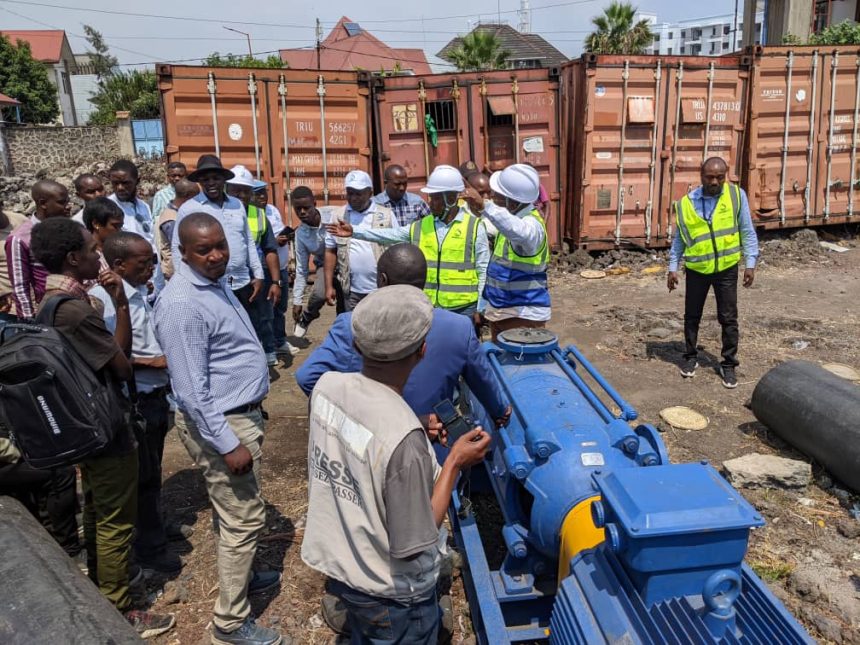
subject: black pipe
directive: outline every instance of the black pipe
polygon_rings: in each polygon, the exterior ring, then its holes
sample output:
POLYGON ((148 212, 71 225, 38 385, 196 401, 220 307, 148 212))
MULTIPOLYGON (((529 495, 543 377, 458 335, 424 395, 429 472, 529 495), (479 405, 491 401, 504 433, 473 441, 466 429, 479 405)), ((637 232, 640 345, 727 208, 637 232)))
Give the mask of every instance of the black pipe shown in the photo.
POLYGON ((786 441, 817 461, 839 480, 860 493, 860 387, 825 370, 817 364, 799 360, 792 360, 781 364, 765 374, 756 386, 752 396, 752 409, 757 419, 786 441))

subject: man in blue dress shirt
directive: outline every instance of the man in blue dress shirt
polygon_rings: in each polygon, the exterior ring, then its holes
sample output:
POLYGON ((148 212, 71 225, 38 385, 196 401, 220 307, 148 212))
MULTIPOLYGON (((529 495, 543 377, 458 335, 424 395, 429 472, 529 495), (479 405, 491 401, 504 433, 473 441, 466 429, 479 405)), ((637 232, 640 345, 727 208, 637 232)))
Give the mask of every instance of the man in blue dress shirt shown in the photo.
MULTIPOLYGON (((446 399, 452 399, 461 376, 486 409, 490 416, 500 424, 506 424, 510 409, 485 355, 481 349, 469 318, 437 307, 434 311, 432 327, 427 338, 428 353, 412 372, 404 388, 403 397, 416 415, 425 418, 433 412, 433 406, 446 399)), ((351 327, 351 313, 347 312, 337 317, 322 345, 311 354, 296 373, 296 380, 303 391, 309 396, 318 380, 326 371, 359 372, 362 367, 362 358, 354 348, 351 327)), ((406 284, 423 288, 426 275, 426 261, 421 251, 414 245, 403 243, 391 247, 382 254, 378 263, 377 280, 379 287, 396 284, 406 284)))
POLYGON ((181 440, 195 464, 202 469, 214 516, 218 552, 219 594, 214 613, 212 641, 224 644, 276 645, 282 642, 280 633, 254 623, 247 596, 279 585, 279 572, 255 572, 251 569, 260 533, 265 524, 265 507, 261 492, 261 467, 264 426, 261 404, 270 389, 266 359, 248 315, 225 281, 231 253, 223 227, 211 214, 195 212, 185 216, 176 228, 179 240, 175 274, 156 302, 154 320, 157 339, 165 354, 177 408, 175 423, 181 440))

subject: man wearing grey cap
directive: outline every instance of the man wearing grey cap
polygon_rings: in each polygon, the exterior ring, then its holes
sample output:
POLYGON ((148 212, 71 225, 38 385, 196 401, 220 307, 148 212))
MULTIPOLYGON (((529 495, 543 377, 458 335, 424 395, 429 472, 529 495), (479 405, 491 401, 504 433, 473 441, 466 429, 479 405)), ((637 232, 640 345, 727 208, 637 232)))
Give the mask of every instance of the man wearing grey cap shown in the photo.
MULTIPOLYGON (((328 233, 325 238, 325 255, 324 270, 326 285, 326 298, 329 305, 336 304, 335 278, 339 281, 346 303, 346 310, 351 311, 365 297, 376 289, 376 263, 383 251, 381 245, 348 237, 339 237, 328 233)), ((396 226, 396 219, 390 209, 374 202, 372 180, 366 172, 359 170, 352 170, 345 177, 346 206, 333 212, 334 221, 346 222, 356 231, 380 228, 392 228, 396 226)), ((325 220, 325 225, 334 222, 325 220)))
POLYGON ((401 396, 409 374, 425 355, 425 340, 433 319, 433 307, 419 288, 396 284, 371 293, 356 307, 352 319, 353 340, 364 361, 361 373, 327 373, 318 381, 311 398, 309 449, 309 506, 301 556, 306 564, 332 578, 331 591, 342 599, 347 611, 353 642, 436 644, 440 614, 435 594, 440 561, 440 526, 446 513, 452 491, 461 469, 480 463, 490 446, 490 436, 479 427, 463 435, 453 446, 441 469, 435 465, 435 455, 420 422, 401 396), (380 615, 388 617, 381 632, 380 615))

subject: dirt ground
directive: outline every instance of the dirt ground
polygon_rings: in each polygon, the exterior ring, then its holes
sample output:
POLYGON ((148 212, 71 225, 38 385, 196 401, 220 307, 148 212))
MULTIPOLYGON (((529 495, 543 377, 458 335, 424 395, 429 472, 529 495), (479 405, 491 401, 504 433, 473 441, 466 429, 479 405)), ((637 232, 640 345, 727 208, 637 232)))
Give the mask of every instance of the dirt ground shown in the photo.
MULTIPOLYGON (((852 250, 842 254, 823 251, 807 236, 805 241, 778 239, 764 243, 762 262, 753 288, 739 290, 741 333, 739 387, 733 391, 723 389, 715 372, 719 357, 719 328, 712 299, 707 305, 699 340, 705 352, 695 379, 682 380, 676 366, 682 350, 683 288, 670 294, 665 287, 665 270, 660 268, 662 259, 614 257, 599 266, 633 267, 630 272, 594 280, 581 279, 576 263, 566 262, 552 276, 553 317, 551 327, 564 343, 575 343, 640 413, 640 420, 660 427, 674 462, 706 459, 719 466, 724 460, 754 452, 805 458, 770 434, 745 406, 757 381, 768 369, 787 359, 845 363, 860 369, 860 249, 854 240, 841 242, 852 250), (705 431, 687 432, 662 426, 658 411, 673 404, 691 406, 711 421, 705 431)), ((767 526, 754 532, 747 560, 820 642, 860 643, 860 546, 856 520, 848 511, 858 500, 813 463, 814 484, 800 493, 781 490, 743 490, 744 496, 764 514, 767 526)), ((331 310, 309 330, 309 348, 273 373, 272 392, 266 406, 270 417, 264 449, 264 494, 269 504, 268 523, 256 558, 258 567, 284 571, 281 591, 254 600, 253 608, 261 623, 279 628, 294 643, 330 643, 336 640, 318 613, 323 578, 302 564, 299 553, 306 509, 306 475, 307 401, 294 382, 295 369, 324 336, 332 316, 331 310)), ((156 641, 169 644, 208 643, 206 632, 216 594, 215 554, 210 515, 202 480, 173 432, 165 454, 165 503, 172 515, 196 527, 189 543, 178 544, 186 565, 182 574, 162 588, 160 579, 150 580, 155 610, 176 612, 177 628, 156 641)), ((460 581, 454 576, 455 643, 471 643, 471 625, 460 581)))

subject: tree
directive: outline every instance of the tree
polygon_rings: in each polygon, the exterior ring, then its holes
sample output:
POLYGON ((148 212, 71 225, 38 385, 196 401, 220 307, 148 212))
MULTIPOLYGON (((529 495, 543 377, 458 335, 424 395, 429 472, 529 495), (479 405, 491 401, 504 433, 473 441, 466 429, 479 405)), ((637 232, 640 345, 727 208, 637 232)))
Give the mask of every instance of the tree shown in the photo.
POLYGON ((128 111, 132 119, 150 119, 159 117, 160 106, 156 75, 152 70, 113 73, 102 81, 98 93, 91 98, 91 103, 97 108, 89 117, 89 123, 93 125, 110 125, 115 123, 115 112, 120 111, 128 111))
POLYGON ((508 66, 509 51, 502 49, 501 41, 495 34, 488 30, 476 29, 460 39, 460 43, 446 54, 446 58, 452 62, 460 72, 475 71, 485 71, 503 69, 508 66))
POLYGON ((118 64, 117 58, 111 55, 101 33, 89 25, 83 25, 83 29, 86 35, 86 39, 92 49, 87 51, 90 58, 93 70, 100 82, 113 73, 118 64))
POLYGON ((219 52, 213 52, 204 61, 204 65, 211 67, 255 68, 284 68, 288 67, 287 63, 281 60, 279 56, 271 55, 264 59, 258 59, 248 55, 240 56, 230 53, 222 56, 219 52))
POLYGON ((33 58, 29 43, 19 40, 14 45, 6 36, 0 35, 0 92, 19 101, 22 120, 29 123, 51 123, 59 116, 58 96, 56 87, 50 82, 47 67, 33 58))
POLYGON ((860 24, 854 22, 849 20, 846 20, 835 25, 829 26, 817 33, 811 35, 808 42, 809 45, 851 45, 860 44, 860 24))
POLYGON ((645 53, 645 49, 653 42, 653 35, 649 21, 644 19, 634 23, 637 9, 630 4, 613 1, 604 11, 603 15, 593 18, 592 22, 597 29, 585 39, 585 47, 586 51, 598 54, 614 54, 635 55, 645 53))

